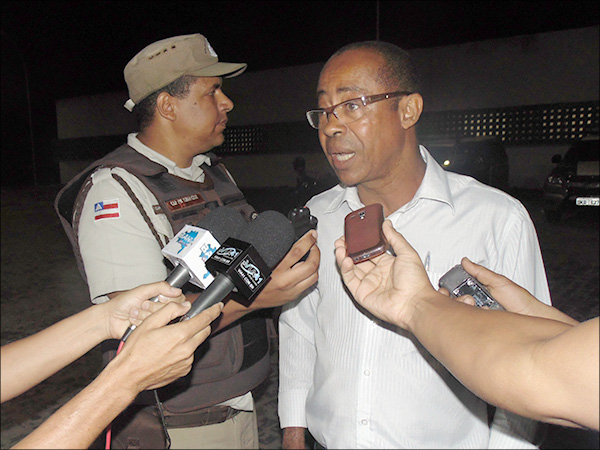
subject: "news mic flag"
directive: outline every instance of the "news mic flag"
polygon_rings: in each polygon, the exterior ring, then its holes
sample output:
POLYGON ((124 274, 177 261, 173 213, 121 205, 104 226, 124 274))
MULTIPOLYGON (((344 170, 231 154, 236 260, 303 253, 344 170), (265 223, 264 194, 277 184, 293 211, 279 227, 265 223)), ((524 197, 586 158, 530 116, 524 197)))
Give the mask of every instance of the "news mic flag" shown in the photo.
POLYGON ((236 300, 248 307, 267 282, 273 269, 281 260, 289 250, 295 240, 295 233, 291 222, 283 215, 275 211, 265 211, 243 228, 238 237, 229 238, 223 244, 206 262, 206 266, 216 278, 198 297, 188 312, 182 319, 193 317, 210 306, 223 300, 234 290, 240 294, 241 300, 236 300))

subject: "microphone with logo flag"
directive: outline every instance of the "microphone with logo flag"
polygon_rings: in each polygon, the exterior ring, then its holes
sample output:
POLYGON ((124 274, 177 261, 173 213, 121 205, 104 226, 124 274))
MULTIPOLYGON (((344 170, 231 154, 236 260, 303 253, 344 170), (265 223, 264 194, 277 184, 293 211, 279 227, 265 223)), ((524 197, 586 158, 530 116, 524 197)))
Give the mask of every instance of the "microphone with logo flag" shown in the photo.
POLYGON ((191 308, 180 320, 185 320, 193 317, 205 309, 223 300, 233 291, 238 292, 240 299, 235 299, 248 307, 267 282, 273 269, 281 260, 290 249, 295 240, 295 233, 293 225, 283 214, 275 211, 265 211, 243 228, 237 237, 231 237, 225 240, 221 246, 206 262, 206 266, 216 279, 203 291, 193 303, 191 308))
MULTIPOLYGON (((247 223, 240 213, 232 208, 223 206, 210 211, 196 226, 186 225, 176 234, 162 250, 162 254, 175 266, 165 280, 173 287, 181 288, 188 282, 204 289, 215 279, 207 269, 205 263, 208 259, 228 237, 236 235, 247 223)), ((158 301, 158 296, 149 299, 154 302, 158 301)))

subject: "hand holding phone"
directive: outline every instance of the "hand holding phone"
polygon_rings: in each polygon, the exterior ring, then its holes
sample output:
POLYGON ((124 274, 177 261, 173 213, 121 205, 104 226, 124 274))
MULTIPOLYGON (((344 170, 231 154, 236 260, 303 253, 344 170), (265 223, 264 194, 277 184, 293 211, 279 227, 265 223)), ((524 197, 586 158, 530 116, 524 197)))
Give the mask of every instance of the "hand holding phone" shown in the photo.
POLYGON ((302 208, 295 207, 289 211, 287 217, 291 222, 294 228, 296 240, 300 238, 307 232, 311 229, 316 229, 318 222, 317 218, 311 215, 310 211, 308 207, 300 207, 302 208))
MULTIPOLYGON (((318 222, 316 217, 312 216, 308 207, 302 207, 300 208, 296 207, 289 211, 287 216, 294 228, 296 239, 297 240, 303 236, 311 229, 316 229, 318 222)), ((309 251, 298 261, 305 261, 310 253, 309 251)))
POLYGON ((355 264, 362 262, 382 254, 387 250, 388 244, 382 230, 382 225, 384 220, 383 207, 380 203, 375 203, 364 207, 348 214, 345 218, 345 237, 347 253, 352 259, 355 264))
POLYGON ((448 290, 452 298, 457 298, 464 295, 469 295, 473 297, 478 307, 486 307, 490 309, 504 309, 491 295, 487 290, 480 282, 465 271, 462 265, 458 264, 451 269, 444 275, 440 278, 439 287, 448 290))

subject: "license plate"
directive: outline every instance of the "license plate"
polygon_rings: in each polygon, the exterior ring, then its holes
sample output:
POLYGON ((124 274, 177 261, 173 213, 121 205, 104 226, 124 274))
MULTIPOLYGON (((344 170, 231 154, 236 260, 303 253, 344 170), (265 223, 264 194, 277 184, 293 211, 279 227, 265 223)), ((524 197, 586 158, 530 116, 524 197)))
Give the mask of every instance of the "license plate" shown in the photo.
POLYGON ((600 198, 596 197, 597 198, 592 198, 578 197, 580 198, 576 198, 576 205, 579 206, 600 206, 600 198))

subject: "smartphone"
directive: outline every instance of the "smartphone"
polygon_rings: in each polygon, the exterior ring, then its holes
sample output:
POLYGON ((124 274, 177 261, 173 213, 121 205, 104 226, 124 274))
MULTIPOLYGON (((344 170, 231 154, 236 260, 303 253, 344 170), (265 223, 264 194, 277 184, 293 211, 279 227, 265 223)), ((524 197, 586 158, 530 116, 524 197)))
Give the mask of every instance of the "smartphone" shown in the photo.
POLYGON ((441 277, 439 283, 439 288, 444 288, 449 291, 451 297, 456 298, 465 295, 470 295, 474 298, 475 302, 478 307, 486 307, 490 309, 504 309, 491 295, 481 283, 465 271, 462 265, 458 264, 441 277))
POLYGON ((317 218, 311 215, 310 211, 308 207, 300 207, 302 208, 295 207, 289 211, 287 217, 293 225, 295 233, 296 240, 302 237, 307 232, 311 229, 316 229, 318 222, 317 218))
POLYGON ((388 247, 388 243, 383 234, 382 225, 384 220, 383 207, 380 203, 375 203, 352 212, 347 215, 344 222, 347 253, 356 264, 380 255, 386 251, 388 247))
MULTIPOLYGON (((297 240, 303 236, 311 229, 316 229, 318 222, 316 217, 312 216, 308 207, 302 207, 300 208, 296 207, 289 211, 287 217, 293 225, 296 239, 297 240)), ((309 250, 299 261, 305 261, 310 252, 309 250)))

